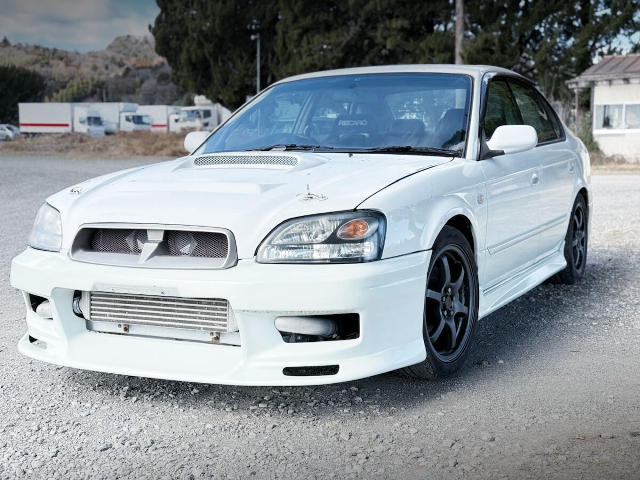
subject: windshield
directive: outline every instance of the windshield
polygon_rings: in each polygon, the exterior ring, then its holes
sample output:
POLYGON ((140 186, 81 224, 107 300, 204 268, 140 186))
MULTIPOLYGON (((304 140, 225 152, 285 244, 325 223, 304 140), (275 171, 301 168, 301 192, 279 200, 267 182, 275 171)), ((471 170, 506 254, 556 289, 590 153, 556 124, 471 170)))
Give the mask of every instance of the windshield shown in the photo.
POLYGON ((132 123, 134 123, 136 125, 145 125, 150 124, 150 122, 146 122, 144 117, 149 118, 148 116, 138 115, 133 115, 132 118, 132 123))
POLYGON ((87 118, 87 125, 92 126, 102 126, 102 122, 101 117, 89 116, 87 118))
POLYGON ((461 155, 465 145, 470 101, 471 79, 463 75, 426 73, 372 74, 335 76, 295 81, 273 86, 216 131, 197 153, 206 153, 265 149, 276 146, 314 148, 314 150, 335 149, 342 151, 360 151, 383 150, 395 147, 414 147, 418 149, 443 149, 451 153, 461 155))
POLYGON ((180 122, 193 121, 198 120, 201 118, 199 110, 181 110, 179 118, 180 118, 180 122))

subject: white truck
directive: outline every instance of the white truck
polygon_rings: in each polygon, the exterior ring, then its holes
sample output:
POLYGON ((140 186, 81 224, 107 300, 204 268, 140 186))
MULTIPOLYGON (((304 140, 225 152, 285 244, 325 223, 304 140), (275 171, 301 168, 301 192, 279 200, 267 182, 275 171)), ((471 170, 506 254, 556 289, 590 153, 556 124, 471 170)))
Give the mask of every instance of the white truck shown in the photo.
POLYGON ((218 103, 205 102, 196 97, 196 105, 189 107, 182 107, 177 117, 172 118, 170 124, 170 130, 180 132, 186 130, 203 130, 212 131, 231 116, 231 112, 226 108, 218 103))
POLYGON ((139 106, 137 103, 115 102, 104 102, 100 103, 95 103, 91 104, 91 108, 99 111, 105 122, 105 134, 113 134, 119 131, 147 131, 151 129, 151 118, 139 112, 139 106))
POLYGON ((89 104, 73 103, 19 103, 19 120, 20 132, 24 134, 57 133, 66 133, 70 132, 87 133, 93 136, 101 136, 105 134, 105 130, 100 112, 91 108, 89 104))
POLYGON ((151 123, 150 125, 151 131, 164 132, 169 131, 170 119, 170 115, 175 115, 177 119, 180 107, 165 105, 143 105, 138 107, 137 113, 150 118, 151 123))

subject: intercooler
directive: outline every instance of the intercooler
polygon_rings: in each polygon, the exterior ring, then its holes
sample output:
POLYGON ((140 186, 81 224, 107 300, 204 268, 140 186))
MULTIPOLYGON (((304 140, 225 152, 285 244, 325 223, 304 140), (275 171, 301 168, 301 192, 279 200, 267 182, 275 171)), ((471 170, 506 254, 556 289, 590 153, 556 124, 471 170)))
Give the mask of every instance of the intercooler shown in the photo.
POLYGON ((226 299, 207 299, 106 292, 83 292, 79 306, 90 330, 112 333, 123 333, 198 340, 208 339, 218 341, 221 334, 237 331, 237 323, 226 299))

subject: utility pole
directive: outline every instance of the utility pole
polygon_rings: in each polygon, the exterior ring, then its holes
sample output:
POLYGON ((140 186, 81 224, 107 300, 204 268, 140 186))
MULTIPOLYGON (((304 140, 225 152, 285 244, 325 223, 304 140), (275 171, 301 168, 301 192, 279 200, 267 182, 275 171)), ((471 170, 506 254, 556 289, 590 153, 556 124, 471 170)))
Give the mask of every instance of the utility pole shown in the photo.
POLYGON ((455 13, 456 17, 455 30, 455 64, 460 64, 460 65, 464 63, 461 54, 464 35, 464 0, 456 0, 456 4, 455 13))
POLYGON ((261 60, 260 59, 260 35, 259 31, 260 29, 260 25, 258 21, 254 20, 250 25, 250 29, 257 33, 252 34, 250 38, 257 42, 257 87, 256 94, 260 93, 261 88, 260 81, 261 60))

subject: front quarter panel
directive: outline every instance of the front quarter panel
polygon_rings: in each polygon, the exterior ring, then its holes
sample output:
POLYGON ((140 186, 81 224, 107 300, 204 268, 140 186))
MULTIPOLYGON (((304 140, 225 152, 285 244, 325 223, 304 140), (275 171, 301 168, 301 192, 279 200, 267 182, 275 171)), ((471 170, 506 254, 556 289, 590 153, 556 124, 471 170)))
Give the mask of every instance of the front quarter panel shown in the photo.
POLYGON ((457 159, 452 162, 432 168, 406 178, 386 188, 359 205, 359 209, 374 209, 382 211, 387 217, 387 231, 382 259, 404 255, 414 252, 431 249, 436 238, 448 220, 457 215, 463 215, 468 218, 472 226, 476 256, 478 261, 478 253, 484 249, 484 227, 486 220, 486 204, 483 200, 485 195, 484 178, 478 162, 461 159, 457 159))

